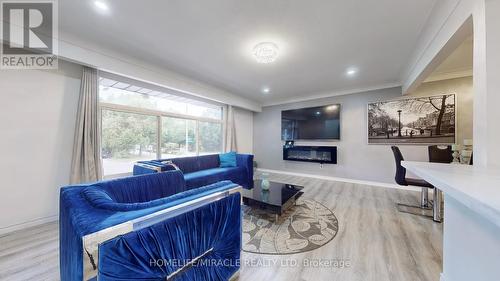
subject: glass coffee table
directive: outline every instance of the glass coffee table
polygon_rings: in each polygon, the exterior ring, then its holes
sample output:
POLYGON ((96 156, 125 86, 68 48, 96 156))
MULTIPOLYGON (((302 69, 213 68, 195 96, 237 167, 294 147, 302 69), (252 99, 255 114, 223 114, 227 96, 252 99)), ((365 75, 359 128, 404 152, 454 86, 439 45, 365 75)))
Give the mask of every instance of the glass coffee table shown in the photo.
MULTIPOLYGON (((276 221, 278 221, 280 215, 289 208, 294 205, 296 201, 303 194, 302 189, 304 187, 300 186, 270 181, 268 181, 269 185, 268 191, 263 187, 263 180, 259 179, 254 181, 254 187, 249 190, 243 189, 242 195, 243 203, 248 206, 262 209, 272 214, 275 214, 276 221)), ((265 181, 264 185, 266 185, 265 181)))

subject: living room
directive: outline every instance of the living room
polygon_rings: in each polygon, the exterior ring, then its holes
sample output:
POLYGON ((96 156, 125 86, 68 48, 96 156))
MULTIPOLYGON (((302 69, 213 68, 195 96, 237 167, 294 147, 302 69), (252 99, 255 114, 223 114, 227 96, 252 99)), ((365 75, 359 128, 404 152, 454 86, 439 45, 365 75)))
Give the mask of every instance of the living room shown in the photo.
POLYGON ((500 272, 495 263, 500 256, 500 197, 499 184, 500 134, 495 127, 499 117, 500 11, 500 0, 350 1, 209 1, 205 2, 104 0, 22 1, 2 1, 2 44, 0 76, 2 91, 0 144, 6 148, 0 170, 3 181, 0 192, 0 280, 499 280, 500 272))

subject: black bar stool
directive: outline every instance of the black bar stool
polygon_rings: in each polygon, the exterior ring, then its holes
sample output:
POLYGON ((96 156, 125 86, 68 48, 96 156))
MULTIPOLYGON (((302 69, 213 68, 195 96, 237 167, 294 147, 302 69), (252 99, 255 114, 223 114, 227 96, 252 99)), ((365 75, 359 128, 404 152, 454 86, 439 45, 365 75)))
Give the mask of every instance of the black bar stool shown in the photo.
POLYGON ((432 185, 424 180, 420 179, 410 178, 406 178, 406 169, 401 165, 401 161, 405 161, 398 147, 396 146, 391 146, 394 155, 396 166, 396 172, 395 179, 396 183, 403 186, 407 186, 409 185, 421 187, 421 199, 420 206, 415 206, 398 203, 398 209, 399 211, 417 215, 427 216, 423 211, 432 209, 432 217, 434 221, 438 222, 442 222, 441 213, 441 192, 432 185), (428 193, 429 189, 434 189, 434 199, 432 202, 432 207, 428 199, 428 193), (419 211, 415 212, 410 211, 412 209, 416 209, 419 211))
POLYGON ((431 145, 433 146, 428 146, 429 162, 440 163, 444 163, 448 164, 452 162, 453 160, 453 154, 452 147, 448 145, 431 145))

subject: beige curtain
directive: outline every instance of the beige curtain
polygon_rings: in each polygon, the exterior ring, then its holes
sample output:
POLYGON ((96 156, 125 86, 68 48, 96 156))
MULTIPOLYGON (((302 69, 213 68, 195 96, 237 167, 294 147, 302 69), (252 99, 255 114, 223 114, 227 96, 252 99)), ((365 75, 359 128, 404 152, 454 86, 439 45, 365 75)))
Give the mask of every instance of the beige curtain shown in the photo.
POLYGON ((224 141, 225 146, 224 151, 226 152, 237 151, 236 138, 235 129, 234 114, 234 110, 233 106, 229 105, 227 107, 226 123, 226 127, 225 142, 224 141))
POLYGON ((100 154, 100 129, 98 103, 98 74, 96 69, 84 67, 81 83, 75 135, 73 153, 71 172, 71 183, 83 183, 97 181, 102 179, 102 166, 100 154))

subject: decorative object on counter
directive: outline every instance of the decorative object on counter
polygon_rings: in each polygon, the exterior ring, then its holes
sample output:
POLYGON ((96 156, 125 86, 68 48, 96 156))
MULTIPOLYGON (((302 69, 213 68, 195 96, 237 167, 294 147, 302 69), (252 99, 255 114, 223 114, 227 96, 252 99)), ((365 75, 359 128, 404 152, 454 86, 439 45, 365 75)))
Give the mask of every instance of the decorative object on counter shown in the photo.
POLYGON ((470 165, 471 160, 472 156, 473 148, 473 140, 471 139, 464 139, 463 144, 464 147, 462 151, 461 152, 460 162, 463 164, 468 165, 470 165))
POLYGON ((473 140, 471 139, 464 139, 463 143, 465 151, 466 150, 472 150, 473 142, 473 140))
POLYGON ((460 164, 460 152, 461 146, 457 144, 453 144, 452 146, 453 156, 453 160, 452 164, 460 164))
POLYGON ((472 156, 472 151, 466 150, 462 150, 460 159, 461 157, 460 163, 466 165, 470 165, 471 158, 472 156))

